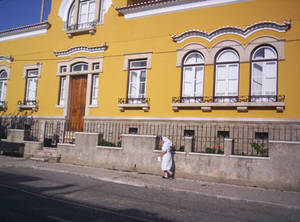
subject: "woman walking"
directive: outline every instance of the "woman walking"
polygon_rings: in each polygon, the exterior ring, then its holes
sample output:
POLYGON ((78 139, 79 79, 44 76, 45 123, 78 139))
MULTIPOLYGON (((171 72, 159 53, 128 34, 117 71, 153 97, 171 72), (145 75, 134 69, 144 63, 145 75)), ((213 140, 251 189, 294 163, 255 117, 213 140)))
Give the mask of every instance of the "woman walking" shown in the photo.
POLYGON ((174 175, 172 171, 171 172, 172 164, 172 160, 171 149, 172 143, 168 138, 164 137, 162 139, 164 143, 163 144, 162 148, 162 152, 160 155, 160 156, 162 160, 161 167, 164 172, 164 176, 161 178, 167 179, 171 177, 172 179, 174 175))

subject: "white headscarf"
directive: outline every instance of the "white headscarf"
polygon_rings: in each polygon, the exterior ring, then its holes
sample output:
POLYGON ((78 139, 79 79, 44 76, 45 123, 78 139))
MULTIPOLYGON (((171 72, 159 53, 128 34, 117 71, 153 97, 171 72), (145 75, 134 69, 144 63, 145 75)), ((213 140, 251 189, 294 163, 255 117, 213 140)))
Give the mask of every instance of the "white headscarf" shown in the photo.
POLYGON ((162 139, 164 142, 164 144, 162 145, 169 147, 173 146, 172 145, 172 142, 166 137, 162 137, 162 139))

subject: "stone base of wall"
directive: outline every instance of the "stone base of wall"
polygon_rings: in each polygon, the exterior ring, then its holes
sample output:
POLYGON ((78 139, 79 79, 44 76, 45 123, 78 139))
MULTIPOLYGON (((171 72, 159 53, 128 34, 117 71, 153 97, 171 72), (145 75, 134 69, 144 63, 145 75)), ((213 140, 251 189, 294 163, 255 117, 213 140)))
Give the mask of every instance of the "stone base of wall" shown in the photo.
MULTIPOLYGON (((173 152, 174 166, 175 177, 195 179, 203 179, 211 181, 269 188, 300 191, 300 163, 299 159, 300 155, 300 142, 291 143, 274 141, 270 142, 269 153, 269 157, 257 157, 232 155, 232 139, 225 139, 225 154, 211 154, 188 152, 173 152)), ((113 169, 135 171, 145 173, 157 174, 162 174, 160 166, 161 163, 156 160, 161 151, 155 149, 158 139, 156 136, 142 135, 122 135, 122 148, 97 146, 98 134, 80 133, 76 133, 76 143, 72 145, 62 144, 58 145, 59 154, 61 155, 61 162, 69 163, 113 169)), ((186 137, 186 144, 189 143, 190 138, 186 137)))

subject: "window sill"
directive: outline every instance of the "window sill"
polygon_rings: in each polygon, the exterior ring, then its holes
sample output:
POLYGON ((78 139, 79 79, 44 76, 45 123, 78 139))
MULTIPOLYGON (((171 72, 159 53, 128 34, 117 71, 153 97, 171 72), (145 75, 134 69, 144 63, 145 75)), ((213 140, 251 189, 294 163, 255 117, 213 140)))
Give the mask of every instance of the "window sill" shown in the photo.
POLYGON ((64 105, 56 105, 56 108, 64 108, 64 105))
POLYGON ((141 109, 145 111, 143 112, 148 112, 150 107, 151 106, 147 103, 142 103, 138 104, 118 104, 118 106, 121 112, 124 112, 126 108, 127 109, 141 109))
POLYGON ((88 108, 97 108, 98 106, 98 104, 92 104, 88 105, 88 108))
POLYGON ((17 107, 18 111, 27 110, 31 110, 36 112, 38 109, 38 105, 17 105, 17 107))
POLYGON ((172 107, 173 111, 178 112, 180 108, 186 109, 191 108, 200 108, 204 112, 211 112, 213 107, 214 108, 236 108, 238 112, 247 112, 249 107, 250 108, 275 108, 277 112, 283 112, 283 111, 285 107, 285 102, 245 102, 227 103, 225 102, 219 103, 215 102, 217 103, 172 103, 172 107))
POLYGON ((94 27, 96 26, 87 28, 72 30, 66 31, 67 36, 70 38, 71 38, 75 35, 84 34, 84 33, 88 33, 92 35, 94 35, 96 31, 96 27, 94 27))

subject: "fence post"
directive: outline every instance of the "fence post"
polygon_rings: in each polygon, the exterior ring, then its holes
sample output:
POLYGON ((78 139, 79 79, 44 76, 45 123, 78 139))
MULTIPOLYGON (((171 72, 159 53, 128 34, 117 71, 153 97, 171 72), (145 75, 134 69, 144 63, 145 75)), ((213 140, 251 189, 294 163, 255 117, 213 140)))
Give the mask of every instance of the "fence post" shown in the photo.
POLYGON ((230 157, 228 156, 232 155, 233 151, 233 139, 227 138, 225 138, 224 145, 224 153, 226 157, 230 157))
POLYGON ((44 120, 41 120, 40 125, 40 130, 41 128, 40 132, 40 136, 39 140, 40 142, 44 142, 45 133, 46 125, 44 120))
POLYGON ((193 141, 193 137, 184 137, 184 145, 185 149, 184 149, 187 154, 190 152, 192 152, 193 141))

